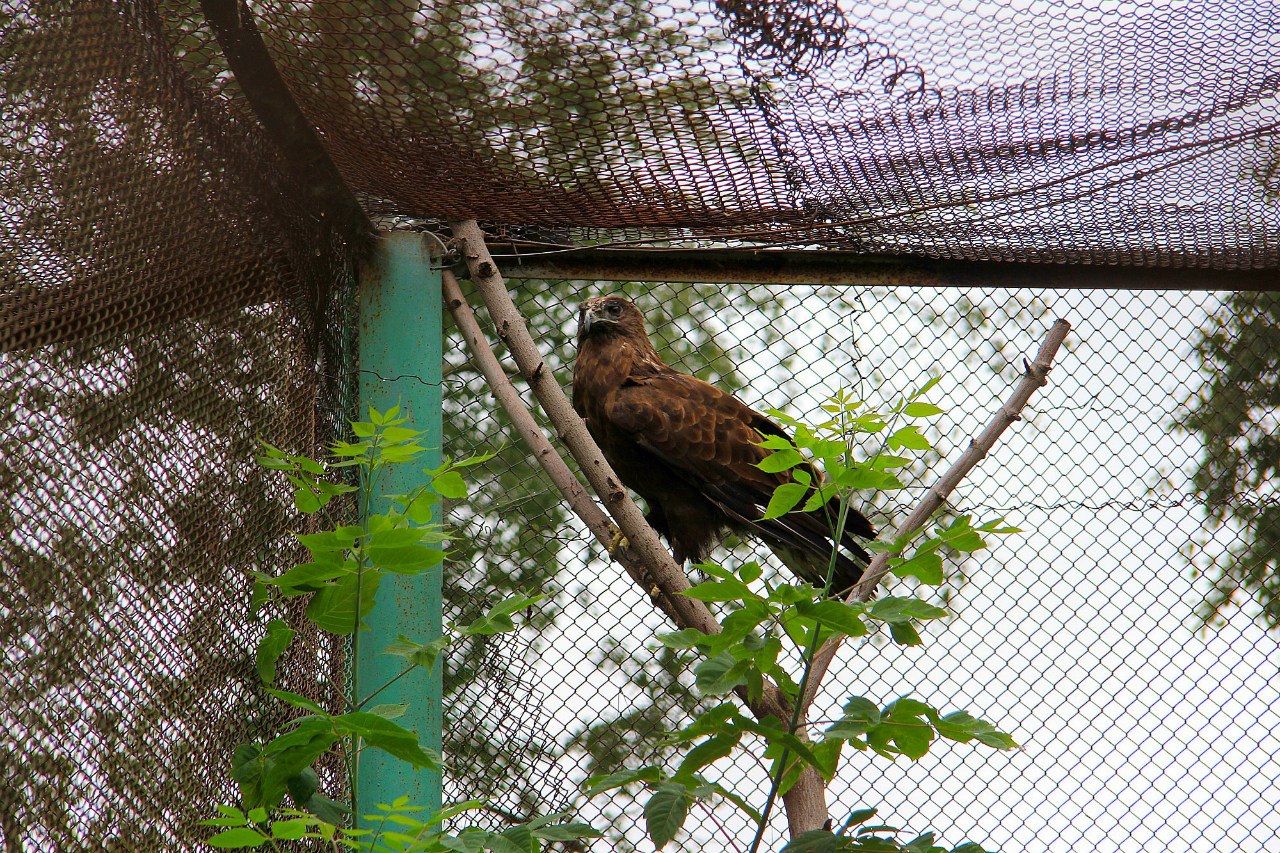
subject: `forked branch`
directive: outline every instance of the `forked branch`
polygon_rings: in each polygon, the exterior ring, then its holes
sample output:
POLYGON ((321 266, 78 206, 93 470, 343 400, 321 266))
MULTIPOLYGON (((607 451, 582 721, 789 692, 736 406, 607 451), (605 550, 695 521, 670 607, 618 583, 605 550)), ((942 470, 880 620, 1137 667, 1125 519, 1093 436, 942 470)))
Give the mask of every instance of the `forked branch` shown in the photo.
MULTIPOLYGON (((500 336, 547 416, 631 546, 614 555, 630 575, 678 627, 717 634, 722 628, 703 602, 682 595, 690 583, 624 489, 540 355, 474 220, 451 222, 454 237, 462 244, 467 266, 500 336)), ((494 394, 537 459, 578 516, 603 544, 611 541, 613 530, 607 517, 585 491, 547 439, 493 353, 453 275, 445 271, 445 301, 494 394)), ((1033 392, 1044 384, 1054 356, 1070 327, 1061 319, 1054 324, 1033 363, 1007 403, 904 523, 899 533, 917 529, 943 504, 955 487, 989 451, 1004 430, 1019 416, 1033 392)), ((822 778, 809 767, 783 798, 791 836, 826 825, 828 814, 822 778)), ((827 642, 818 652, 801 707, 799 736, 805 737, 805 715, 840 644, 838 639, 827 642)), ((741 688, 738 693, 758 719, 768 715, 787 720, 793 709, 775 685, 767 684, 762 698, 752 703, 741 688)), ((888 568, 889 554, 877 555, 848 600, 868 600, 888 568)))
MULTIPOLYGON (((1025 363, 1024 375, 1007 400, 979 435, 971 440, 969 448, 938 480, 897 530, 898 536, 916 532, 943 506, 952 492, 990 451, 1007 428, 1018 420, 1034 392, 1045 385, 1055 356, 1070 330, 1070 323, 1058 318, 1050 328, 1033 362, 1025 363)), ((801 700, 801 716, 806 716, 833 659, 844 639, 843 635, 836 635, 822 646, 815 656, 808 686, 801 700)), ((889 561, 895 554, 884 552, 875 555, 860 581, 849 592, 846 601, 869 601, 877 586, 889 570, 889 561)))
MULTIPOLYGON (((708 634, 720 633, 721 627, 704 603, 681 594, 691 584, 632 501, 543 360, 486 246, 483 233, 473 220, 450 223, 455 237, 462 242, 466 263, 498 332, 550 421, 631 545, 615 555, 632 577, 679 628, 693 628, 708 634)), ((445 300, 492 388, 537 459, 574 509, 602 543, 610 542, 612 530, 594 503, 586 497, 563 461, 553 449, 497 361, 452 275, 447 274, 445 300)), ((823 779, 811 768, 807 768, 783 799, 791 835, 826 824, 828 817, 823 779)), ((762 695, 753 702, 741 686, 735 692, 759 720, 771 716, 784 721, 792 716, 791 704, 776 686, 766 680, 762 695)))

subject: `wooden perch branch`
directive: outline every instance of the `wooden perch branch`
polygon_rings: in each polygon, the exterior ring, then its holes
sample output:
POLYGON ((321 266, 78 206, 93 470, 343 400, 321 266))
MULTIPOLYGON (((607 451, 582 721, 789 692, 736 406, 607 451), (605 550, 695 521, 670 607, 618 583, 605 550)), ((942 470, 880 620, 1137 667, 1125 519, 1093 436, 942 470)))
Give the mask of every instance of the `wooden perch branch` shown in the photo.
MULTIPOLYGON (((609 544, 614 529, 609 519, 578 481, 567 465, 555 450, 503 369, 479 325, 452 272, 445 270, 443 274, 445 303, 467 343, 475 363, 479 367, 496 399, 510 418, 516 431, 573 510, 600 542, 609 544)), ((634 580, 650 591, 654 588, 646 582, 646 568, 627 550, 619 552, 618 559, 634 580)), ((659 588, 657 601, 662 610, 674 619, 675 606, 667 595, 659 588)))
MULTIPOLYGON (((682 594, 690 584, 621 484, 542 358, 486 246, 482 232, 473 220, 451 222, 454 237, 463 245, 466 264, 500 336, 554 428, 631 545, 614 556, 676 626, 712 634, 722 629, 705 604, 682 594)), ((493 393, 513 421, 515 428, 571 507, 602 544, 611 541, 613 530, 607 517, 580 484, 544 434, 506 374, 480 328, 452 273, 444 272, 444 299, 493 393)), ((1046 383, 1053 358, 1070 328, 1064 320, 1057 320, 1011 397, 965 453, 938 481, 904 523, 899 533, 918 530, 943 504, 952 491, 989 451, 1006 428, 1017 419, 1034 391, 1046 383)), ((783 798, 791 836, 827 825, 828 815, 823 779, 808 767, 783 798)), ((827 642, 817 653, 805 694, 801 698, 799 737, 806 737, 807 712, 840 645, 840 637, 827 642)), ((771 716, 787 721, 793 712, 785 696, 769 682, 760 701, 751 702, 742 688, 736 692, 757 718, 771 716)), ((873 561, 862 579, 847 600, 868 600, 888 569, 889 554, 880 554, 873 561)))
MULTIPOLYGON (((454 234, 463 244, 466 263, 497 330, 557 432, 557 437, 566 445, 631 546, 615 555, 630 575, 679 628, 694 628, 707 634, 720 633, 721 627, 704 603, 680 594, 691 585, 629 496, 545 364, 486 247, 482 232, 473 220, 450 223, 454 234)), ((602 543, 609 543, 613 531, 597 506, 590 500, 542 432, 498 362, 451 273, 446 272, 444 297, 495 395, 538 460, 573 508, 602 543)), ((783 798, 791 835, 826 824, 828 816, 823 779, 809 767, 783 798)), ((759 720, 770 715, 784 721, 791 717, 791 704, 776 686, 766 681, 761 699, 751 702, 744 687, 734 691, 759 720)))
MULTIPOLYGON (((1054 358, 1071 328, 1067 321, 1059 319, 1051 327, 1041 345, 1034 361, 1025 365, 1024 375, 1008 399, 978 436, 971 440, 969 448, 939 479, 915 508, 897 531, 899 536, 917 531, 944 505, 948 497, 970 472, 990 451, 1004 431, 1014 422, 1021 419, 1021 413, 1036 390, 1045 385, 1054 358)), ((807 718, 807 713, 844 638, 838 635, 825 643, 815 656, 808 686, 801 700, 802 718, 807 718)), ((863 576, 845 599, 850 602, 870 600, 878 584, 889 571, 888 563, 893 554, 880 552, 874 557, 863 576)))

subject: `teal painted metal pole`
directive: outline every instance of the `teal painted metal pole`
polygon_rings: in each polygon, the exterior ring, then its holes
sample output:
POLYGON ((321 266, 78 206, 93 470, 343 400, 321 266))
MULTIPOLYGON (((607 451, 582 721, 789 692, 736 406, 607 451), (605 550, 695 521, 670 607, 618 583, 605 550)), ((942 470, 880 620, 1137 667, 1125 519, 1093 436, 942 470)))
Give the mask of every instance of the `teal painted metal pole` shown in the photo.
MULTIPOLYGON (((410 426, 426 433, 421 443, 432 449, 419 463, 394 469, 379 484, 382 494, 404 494, 426 481, 421 469, 439 466, 442 441, 442 271, 434 269, 427 236, 411 232, 391 232, 381 239, 375 258, 362 272, 360 285, 359 372, 360 419, 364 419, 371 404, 383 412, 398 403, 410 426)), ((360 637, 354 666, 358 668, 361 699, 402 672, 404 659, 383 653, 400 633, 421 643, 441 635, 442 572, 435 568, 412 578, 391 573, 383 578, 375 606, 360 637)), ((376 806, 406 795, 413 804, 437 811, 441 805, 441 780, 438 773, 419 770, 378 750, 368 749, 360 756, 357 768, 356 821, 376 812, 376 806)), ((417 733, 423 746, 439 750, 442 730, 442 688, 440 662, 431 673, 419 668, 381 692, 373 704, 409 704, 409 712, 395 721, 417 733)), ((385 504, 374 495, 373 509, 378 512, 385 504)))

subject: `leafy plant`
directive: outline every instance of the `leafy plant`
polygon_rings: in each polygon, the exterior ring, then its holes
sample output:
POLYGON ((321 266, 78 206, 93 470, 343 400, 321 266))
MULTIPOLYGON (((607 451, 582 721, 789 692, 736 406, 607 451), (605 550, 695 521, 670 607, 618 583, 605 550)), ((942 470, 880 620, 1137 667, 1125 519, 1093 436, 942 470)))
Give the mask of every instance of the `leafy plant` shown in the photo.
MULTIPOLYGON (((639 785, 649 790, 642 809, 646 832, 657 848, 665 847, 682 831, 693 803, 720 798, 742 810, 757 827, 751 851, 758 850, 773 807, 809 767, 830 782, 846 747, 890 758, 920 759, 941 739, 1013 750, 1012 737, 963 710, 946 713, 922 700, 903 696, 882 705, 864 696, 848 696, 839 715, 818 732, 804 724, 805 699, 818 649, 833 637, 864 637, 882 623, 898 645, 923 643, 917 624, 945 617, 947 611, 918 597, 889 595, 870 601, 830 599, 826 587, 769 581, 760 565, 750 561, 733 569, 711 564, 700 566, 709 579, 687 590, 687 596, 723 606, 722 631, 712 635, 688 628, 658 637, 671 654, 696 653, 695 686, 707 698, 742 690, 754 701, 775 685, 791 709, 790 719, 751 719, 729 700, 713 704, 667 740, 682 751, 674 769, 655 764, 594 777, 583 784, 582 798, 639 785), (714 763, 744 748, 744 741, 771 763, 771 785, 759 810, 750 795, 708 777, 714 763), (798 679, 786 662, 799 660, 798 679)), ((304 713, 271 741, 241 745, 231 773, 241 789, 241 806, 225 806, 206 824, 219 830, 209 841, 215 847, 240 850, 305 838, 359 851, 538 851, 545 843, 576 841, 600 834, 567 812, 536 817, 498 831, 474 827, 448 834, 443 823, 487 805, 471 799, 428 815, 404 798, 383 805, 358 828, 342 826, 349 807, 321 795, 314 763, 329 752, 341 753, 354 797, 360 752, 376 748, 420 768, 440 770, 443 759, 395 721, 406 707, 370 704, 387 685, 365 692, 355 678, 349 707, 333 714, 305 697, 269 686, 295 632, 282 620, 269 621, 256 653, 257 667, 269 693, 304 713)), ((257 576, 255 603, 311 595, 305 616, 321 629, 359 642, 362 625, 386 573, 415 574, 438 568, 450 538, 435 518, 442 497, 466 498, 463 470, 488 458, 482 455, 428 469, 428 483, 406 494, 389 496, 385 511, 374 513, 373 498, 387 467, 414 462, 425 449, 395 408, 352 425, 356 441, 335 443, 325 464, 266 446, 261 464, 284 474, 294 489, 294 504, 304 513, 317 514, 339 495, 356 492, 363 522, 297 536, 311 558, 278 576, 257 576), (333 476, 354 467, 357 486, 333 476)), ((796 482, 778 487, 766 511, 770 517, 827 506, 834 497, 840 510, 830 520, 837 543, 855 492, 903 488, 894 473, 932 445, 914 422, 943 411, 922 398, 937 382, 933 379, 882 415, 842 392, 827 401, 827 421, 811 426, 774 411, 796 438, 767 437, 763 470, 790 470, 796 482), (854 454, 860 436, 881 436, 880 451, 861 461, 854 454), (815 482, 811 460, 820 462, 827 478, 815 482)), ((870 549, 888 553, 889 571, 925 584, 941 584, 943 551, 972 552, 985 547, 985 535, 1017 532, 999 520, 977 525, 961 515, 918 535, 906 534, 870 549)), ((801 833, 783 851, 887 851, 901 853, 945 853, 930 832, 900 843, 897 828, 871 823, 875 809, 859 809, 839 826, 801 833)), ((543 597, 516 594, 437 639, 400 638, 384 651, 402 659, 405 667, 392 681, 419 667, 433 667, 452 641, 514 630, 514 616, 543 597)), ((978 853, 982 847, 966 842, 951 853, 978 853)), ((836 566, 833 551, 826 586, 836 566)))
MULTIPOLYGON (((564 814, 537 817, 497 833, 472 827, 452 836, 441 829, 442 822, 485 805, 478 800, 457 804, 421 819, 414 814, 422 810, 402 798, 383 806, 360 827, 342 826, 351 808, 320 793, 315 765, 325 754, 338 753, 345 765, 353 802, 357 793, 359 756, 367 749, 378 749, 419 769, 442 770, 443 757, 420 743, 419 735, 394 721, 406 712, 406 705, 372 704, 387 686, 419 667, 430 669, 454 640, 515 630, 514 615, 543 599, 541 595, 514 595, 465 624, 453 624, 444 636, 425 639, 401 636, 384 651, 403 660, 403 669, 387 683, 366 690, 353 672, 350 701, 342 713, 332 713, 306 697, 274 687, 277 664, 296 634, 284 620, 270 619, 256 653, 257 670, 269 694, 304 713, 289 723, 286 731, 265 743, 243 743, 235 752, 231 774, 240 789, 241 805, 219 807, 220 816, 204 823, 219 830, 208 842, 218 849, 244 849, 300 839, 320 839, 333 847, 364 851, 537 850, 543 841, 584 838, 597 833, 587 825, 569 821, 564 814), (294 807, 283 806, 287 795, 294 807)), ((421 436, 394 407, 384 413, 371 408, 368 420, 352 423, 355 442, 335 442, 325 462, 290 454, 266 444, 259 463, 282 474, 294 488, 293 503, 302 514, 317 514, 340 495, 355 493, 362 522, 296 536, 310 558, 278 576, 256 575, 254 605, 310 595, 305 617, 321 630, 351 639, 355 659, 365 619, 387 574, 414 575, 438 570, 450 538, 436 517, 442 498, 462 499, 468 495, 462 471, 489 458, 483 454, 425 469, 426 482, 407 493, 386 496, 387 507, 373 506, 381 482, 390 467, 414 463, 425 451, 421 436), (355 485, 342 478, 346 468, 356 470, 355 485)))
MULTIPOLYGON (((819 732, 810 732, 801 718, 817 649, 836 636, 864 637, 879 623, 886 626, 894 642, 911 647, 923 642, 916 624, 945 617, 947 611, 918 597, 889 595, 870 602, 832 600, 824 587, 769 581, 758 564, 747 563, 733 569, 711 564, 698 567, 711 578, 687 590, 686 595, 725 606, 721 633, 710 634, 687 628, 658 638, 669 649, 695 652, 699 659, 694 671, 697 688, 706 695, 723 695, 742 688, 752 700, 760 699, 768 682, 776 685, 793 710, 790 720, 749 718, 732 701, 715 704, 670 739, 688 747, 674 770, 655 764, 589 779, 589 795, 640 784, 650 792, 643 812, 649 837, 660 849, 677 836, 694 801, 719 797, 739 807, 758 827, 751 849, 758 850, 774 803, 794 785, 805 768, 812 768, 828 781, 834 778, 845 747, 888 757, 922 758, 938 740, 977 742, 1000 750, 1017 748, 1011 736, 964 711, 945 713, 918 698, 902 697, 881 705, 863 696, 848 696, 841 715, 819 732), (744 796, 705 776, 711 766, 750 740, 771 764, 771 787, 759 811, 744 796), (783 661, 799 659, 798 679, 783 661)), ((854 493, 864 490, 896 490, 904 487, 894 472, 912 462, 910 454, 927 452, 932 444, 914 421, 939 415, 943 409, 922 399, 938 382, 932 379, 882 414, 841 391, 823 405, 829 419, 812 426, 776 411, 769 413, 792 429, 794 439, 768 435, 762 444, 773 452, 759 464, 765 471, 791 471, 794 482, 778 486, 766 510, 766 518, 823 508, 835 497, 839 510, 829 521, 838 543, 854 493), (881 436, 880 449, 868 458, 856 459, 855 448, 864 436, 881 436), (818 483, 810 472, 813 459, 819 461, 827 477, 818 483)), ((970 552, 985 548, 987 535, 1018 532, 1000 520, 975 525, 970 516, 958 516, 919 534, 907 533, 891 541, 870 543, 870 550, 887 553, 890 572, 931 586, 943 583, 943 552, 970 552)), ((867 824, 875 810, 852 812, 839 831, 817 830, 794 837, 784 851, 941 851, 930 832, 901 844, 893 827, 867 824)), ((837 556, 833 550, 826 582, 829 587, 837 556)), ((954 851, 981 851, 977 844, 965 843, 954 851)))

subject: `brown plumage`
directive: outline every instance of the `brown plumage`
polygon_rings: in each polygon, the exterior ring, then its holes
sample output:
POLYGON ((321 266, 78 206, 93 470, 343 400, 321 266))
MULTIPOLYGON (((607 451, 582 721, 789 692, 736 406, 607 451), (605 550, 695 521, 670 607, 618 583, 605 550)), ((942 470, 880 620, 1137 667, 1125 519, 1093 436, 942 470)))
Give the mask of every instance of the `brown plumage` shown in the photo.
MULTIPOLYGON (((578 330, 578 351, 573 380, 573 404, 623 483, 646 499, 650 524, 670 542, 677 562, 705 560, 713 546, 729 531, 752 536, 766 543, 799 578, 822 587, 833 547, 826 511, 792 513, 777 519, 760 520, 776 486, 792 480, 789 472, 765 473, 755 465, 772 452, 758 445, 764 435, 789 436, 782 427, 715 386, 673 369, 662 361, 647 336, 643 315, 635 305, 620 296, 589 297, 581 306, 578 330)), ((832 585, 833 595, 848 590, 858 579, 869 558, 857 539, 875 536, 871 523, 856 510, 850 510, 832 585)), ((839 505, 834 499, 827 508, 834 520, 839 505)))

